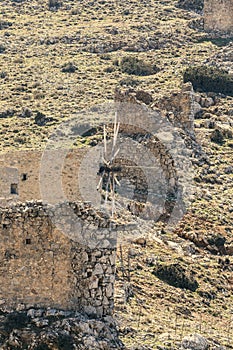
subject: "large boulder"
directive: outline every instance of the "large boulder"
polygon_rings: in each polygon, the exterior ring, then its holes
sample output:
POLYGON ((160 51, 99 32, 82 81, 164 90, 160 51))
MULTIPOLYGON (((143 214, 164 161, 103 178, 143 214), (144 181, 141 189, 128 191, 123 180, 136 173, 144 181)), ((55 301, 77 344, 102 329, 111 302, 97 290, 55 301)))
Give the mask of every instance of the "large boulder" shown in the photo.
POLYGON ((207 350, 209 347, 209 345, 206 339, 200 335, 198 334, 194 334, 184 337, 181 343, 181 344, 184 349, 195 350, 207 350))

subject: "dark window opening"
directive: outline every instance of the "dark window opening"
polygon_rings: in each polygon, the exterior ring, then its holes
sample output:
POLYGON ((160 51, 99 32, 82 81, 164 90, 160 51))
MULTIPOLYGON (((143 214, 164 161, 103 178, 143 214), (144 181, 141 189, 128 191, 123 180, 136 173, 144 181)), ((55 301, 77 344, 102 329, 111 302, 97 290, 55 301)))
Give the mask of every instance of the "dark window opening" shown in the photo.
POLYGON ((11 184, 11 194, 18 194, 18 184, 11 184))
POLYGON ((28 237, 25 241, 26 244, 31 244, 31 239, 29 238, 28 237))
POLYGON ((24 181, 26 181, 28 177, 27 173, 23 173, 21 176, 21 180, 24 181))
POLYGON ((103 278, 100 278, 98 282, 98 287, 102 287, 103 285, 103 278))

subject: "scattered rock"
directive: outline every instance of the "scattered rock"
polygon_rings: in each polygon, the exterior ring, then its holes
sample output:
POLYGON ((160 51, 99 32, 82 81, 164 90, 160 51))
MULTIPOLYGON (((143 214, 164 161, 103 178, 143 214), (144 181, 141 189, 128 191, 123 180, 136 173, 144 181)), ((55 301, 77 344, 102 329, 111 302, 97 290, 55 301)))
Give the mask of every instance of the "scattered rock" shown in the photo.
POLYGON ((30 118, 32 115, 32 111, 28 108, 24 108, 20 114, 19 113, 19 117, 26 118, 30 118))
POLYGON ((54 349, 75 349, 78 344, 78 349, 83 350, 124 349, 123 344, 118 338, 115 321, 110 317, 95 319, 89 318, 81 314, 73 312, 69 312, 69 317, 64 310, 53 309, 52 315, 48 315, 51 310, 41 309, 39 310, 33 309, 18 312, 8 313, 1 317, 1 334, 5 334, 0 340, 0 346, 2 350, 10 349, 13 347, 19 349, 51 349, 51 343, 54 349), (47 317, 37 317, 43 314, 47 317))
POLYGON ((37 112, 36 116, 35 117, 35 123, 39 126, 43 126, 47 124, 49 122, 55 121, 54 120, 54 118, 52 117, 46 117, 46 115, 41 112, 37 112))
POLYGON ((0 30, 5 29, 12 26, 12 22, 1 20, 0 21, 0 30))
POLYGON ((140 246, 145 247, 147 242, 146 240, 147 239, 143 237, 140 237, 136 238, 134 241, 133 239, 133 243, 137 244, 138 245, 142 245, 140 246))
POLYGON ((150 105, 152 103, 153 99, 151 94, 143 90, 140 90, 136 91, 136 99, 143 102, 148 105, 150 105))
POLYGON ((0 54, 5 52, 6 48, 5 45, 0 43, 0 54))
POLYGON ((0 118, 4 118, 13 117, 15 113, 15 111, 11 109, 8 109, 5 111, 0 112, 0 118))
POLYGON ((209 347, 208 341, 205 338, 198 334, 192 334, 192 335, 184 337, 181 343, 181 344, 184 349, 195 350, 207 350, 209 347))

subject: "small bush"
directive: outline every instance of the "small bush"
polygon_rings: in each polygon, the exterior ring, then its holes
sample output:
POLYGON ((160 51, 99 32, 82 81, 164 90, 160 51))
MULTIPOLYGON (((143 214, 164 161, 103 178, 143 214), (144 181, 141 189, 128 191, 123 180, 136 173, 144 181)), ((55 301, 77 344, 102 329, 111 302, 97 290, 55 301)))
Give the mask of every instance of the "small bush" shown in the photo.
POLYGON ((115 71, 115 67, 111 66, 107 67, 104 69, 104 72, 109 73, 111 73, 115 71))
POLYGON ((9 333, 14 329, 22 329, 26 327, 29 321, 29 317, 24 313, 19 313, 15 312, 8 315, 4 325, 5 330, 9 333))
POLYGON ((39 126, 45 126, 47 123, 55 121, 56 120, 52 117, 48 117, 43 113, 39 111, 37 111, 37 113, 35 117, 35 123, 39 126))
POLYGON ((151 103, 152 103, 153 99, 151 94, 150 93, 143 90, 138 90, 136 93, 136 99, 143 102, 148 105, 151 103))
POLYGON ((175 287, 181 288, 184 289, 184 288, 195 292, 198 287, 198 283, 193 277, 188 269, 184 269, 179 263, 175 263, 171 264, 159 264, 152 273, 155 275, 160 279, 175 287))
POLYGON ((202 66, 188 67, 185 71, 183 77, 184 82, 191 82, 195 90, 200 90, 204 92, 210 92, 221 93, 227 95, 233 96, 233 75, 226 72, 216 67, 210 67, 203 65, 202 66))
POLYGON ((57 8, 61 7, 61 2, 58 0, 49 0, 48 3, 49 9, 59 9, 57 8))
POLYGON ((33 349, 38 350, 49 350, 50 349, 48 345, 46 343, 42 343, 38 345, 33 349))
POLYGON ((129 9, 125 9, 123 12, 123 16, 124 15, 126 16, 130 14, 130 10, 129 9))
POLYGON ((110 55, 105 53, 106 54, 101 54, 100 57, 100 59, 105 60, 111 60, 111 56, 110 55))
POLYGON ((76 65, 74 63, 70 62, 69 62, 67 64, 66 62, 63 66, 62 65, 61 72, 66 73, 74 73, 77 69, 76 65))
POLYGON ((226 240, 227 239, 219 234, 215 234, 217 235, 213 235, 209 237, 208 236, 208 240, 207 238, 209 244, 211 245, 215 245, 217 247, 223 247, 226 241, 226 240))
POLYGON ((8 28, 8 27, 12 26, 12 23, 8 21, 4 21, 0 20, 0 30, 8 28))
POLYGON ((4 118, 13 117, 15 113, 15 111, 11 109, 8 109, 4 111, 0 111, 0 118, 4 118))
POLYGON ((4 79, 5 78, 7 77, 7 73, 5 71, 1 71, 0 74, 0 78, 4 79))
POLYGON ((73 338, 69 335, 64 334, 60 334, 58 337, 56 342, 59 350, 70 350, 74 349, 73 344, 73 338))
POLYGON ((195 11, 199 13, 202 12, 202 11, 204 7, 204 0, 179 0, 177 6, 186 10, 195 11))
POLYGON ((0 53, 4 53, 6 49, 4 45, 0 43, 0 53))
POLYGON ((214 142, 220 145, 222 145, 224 142, 224 137, 222 132, 220 131, 222 130, 216 129, 211 133, 211 134, 210 138, 212 142, 214 142))
POLYGON ((157 67, 145 62, 144 61, 137 58, 138 57, 130 56, 126 56, 124 57, 123 57, 120 63, 120 68, 123 73, 126 73, 132 75, 145 76, 154 74, 158 72, 158 68, 157 67))
POLYGON ((20 114, 19 113, 19 117, 24 118, 30 118, 32 115, 32 111, 28 108, 24 108, 20 114))

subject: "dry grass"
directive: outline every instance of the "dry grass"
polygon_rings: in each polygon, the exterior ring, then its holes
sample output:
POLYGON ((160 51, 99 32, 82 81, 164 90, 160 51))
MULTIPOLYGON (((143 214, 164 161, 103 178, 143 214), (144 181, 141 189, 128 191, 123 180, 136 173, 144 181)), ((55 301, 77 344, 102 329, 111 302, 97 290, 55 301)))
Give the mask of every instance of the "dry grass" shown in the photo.
POLYGON ((139 87, 152 92, 154 98, 178 88, 181 83, 183 69, 192 62, 200 62, 217 49, 213 44, 206 42, 194 45, 193 40, 202 35, 190 29, 187 23, 197 15, 175 8, 173 0, 161 3, 149 1, 142 2, 136 1, 127 1, 123 3, 116 1, 109 2, 97 1, 93 3, 89 1, 82 1, 79 5, 74 1, 63 1, 63 6, 56 11, 49 10, 47 3, 43 1, 25 1, 18 3, 8 0, 2 6, 2 17, 13 24, 9 27, 1 30, 3 41, 6 51, 0 55, 1 71, 6 72, 7 77, 0 80, 1 96, 0 111, 11 109, 15 110, 15 116, 10 119, 0 120, 1 130, 5 140, 0 145, 5 148, 11 148, 32 147, 43 147, 47 138, 54 126, 36 127, 33 117, 38 110, 56 119, 57 123, 74 116, 77 111, 90 106, 112 100, 115 87, 128 74, 122 74, 118 67, 114 66, 114 62, 127 54, 132 55, 156 65, 160 67, 160 72, 154 75, 143 77, 137 77, 140 83, 139 87), (61 68, 66 62, 72 62, 78 67, 74 73, 62 73, 61 68), (24 120, 18 116, 24 108, 30 108, 33 112, 32 117, 24 120), (150 49, 145 46, 145 42, 158 43, 158 49, 150 49), (101 54, 107 51, 110 60, 101 59, 101 54), (108 67, 114 68, 109 74, 108 67))
MULTIPOLYGON (((80 1, 62 0, 63 5, 56 11, 49 10, 47 1, 25 0, 19 3, 9 0, 5 0, 1 5, 0 20, 12 22, 10 27, 0 29, 1 43, 7 49, 0 56, 0 86, 1 95, 0 112, 10 109, 15 111, 14 117, 0 118, 1 151, 26 148, 44 148, 48 138, 55 126, 65 120, 73 117, 78 111, 94 105, 113 100, 115 87, 129 75, 122 73, 115 63, 128 54, 160 67, 160 71, 152 76, 136 77, 138 84, 138 88, 150 91, 155 100, 180 88, 184 69, 191 64, 198 64, 220 49, 210 41, 201 41, 205 34, 189 28, 189 22, 200 17, 196 13, 175 8, 176 1, 171 0, 161 1, 140 0, 112 1, 80 1), (37 111, 53 117, 55 121, 42 126, 35 125, 34 119, 37 111), (72 73, 63 73, 61 67, 70 61, 78 68, 72 73), (32 111, 32 117, 24 118, 18 117, 26 107, 32 111)), ((217 262, 218 258, 201 249, 196 257, 182 256, 172 250, 162 241, 152 241, 144 248, 134 245, 124 246, 124 255, 126 260, 128 248, 134 249, 136 255, 131 258, 131 285, 134 295, 124 302, 126 281, 122 277, 122 272, 118 269, 118 280, 116 284, 116 303, 115 316, 119 321, 123 339, 127 346, 147 344, 154 350, 159 345, 165 345, 169 348, 186 334, 196 332, 227 345, 232 344, 231 316, 232 312, 232 292, 229 281, 231 272, 221 272, 217 262), (195 270, 200 286, 197 292, 177 289, 166 284, 152 274, 153 266, 149 266, 147 261, 151 260, 172 261, 182 259, 187 266, 195 270), (216 292, 216 298, 210 302, 198 294, 199 290, 216 292)), ((196 129, 198 139, 211 159, 212 168, 216 168, 222 177, 222 185, 212 185, 205 182, 198 183, 197 194, 210 192, 211 197, 198 195, 189 214, 182 223, 187 230, 202 231, 208 234, 213 231, 217 233, 220 227, 230 241, 232 229, 232 215, 228 209, 232 202, 232 176, 224 173, 226 165, 232 164, 232 149, 225 144, 221 147, 209 142, 210 129, 202 127, 196 129), (205 221, 211 222, 210 226, 206 226, 205 221)), ((220 101, 220 119, 232 103, 232 99, 220 101)), ((183 241, 174 234, 167 233, 166 240, 177 241, 180 245, 183 241)))

